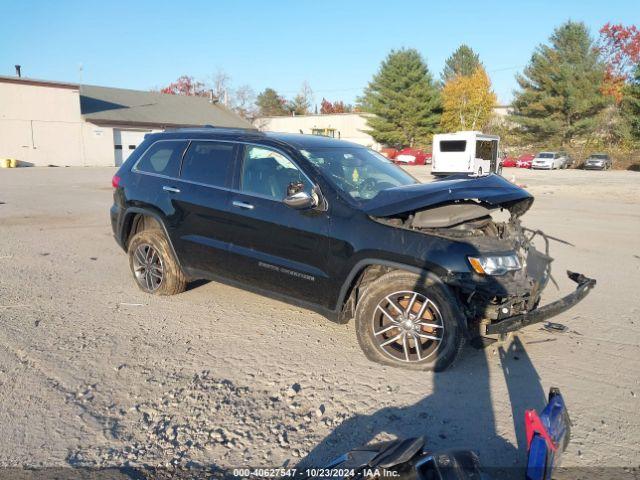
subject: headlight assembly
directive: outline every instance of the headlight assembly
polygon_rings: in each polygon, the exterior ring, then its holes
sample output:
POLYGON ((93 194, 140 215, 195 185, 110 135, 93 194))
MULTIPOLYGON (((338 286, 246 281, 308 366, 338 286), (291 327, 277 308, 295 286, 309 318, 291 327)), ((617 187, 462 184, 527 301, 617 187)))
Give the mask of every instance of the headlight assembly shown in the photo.
POLYGON ((486 255, 475 257, 468 257, 470 264, 475 272, 481 275, 489 275, 498 276, 503 275, 510 271, 521 270, 521 265, 518 256, 514 253, 510 254, 504 255, 486 255))

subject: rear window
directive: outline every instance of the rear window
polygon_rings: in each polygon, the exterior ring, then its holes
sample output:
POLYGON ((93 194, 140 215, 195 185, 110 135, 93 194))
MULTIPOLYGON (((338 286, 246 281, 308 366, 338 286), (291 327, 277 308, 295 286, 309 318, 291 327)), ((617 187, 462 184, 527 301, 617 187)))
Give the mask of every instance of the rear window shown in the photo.
POLYGON ((177 177, 179 169, 181 157, 188 143, 182 140, 172 140, 170 141, 159 141, 155 143, 145 152, 143 156, 136 165, 135 169, 144 172, 162 175, 173 177, 177 177))
POLYGON ((225 186, 231 170, 235 146, 229 143, 202 141, 193 141, 185 155, 182 163, 181 178, 185 180, 189 180, 214 186, 225 186))
POLYGON ((439 146, 440 144, 440 152, 465 152, 466 148, 466 140, 450 140, 448 141, 440 141, 439 146))

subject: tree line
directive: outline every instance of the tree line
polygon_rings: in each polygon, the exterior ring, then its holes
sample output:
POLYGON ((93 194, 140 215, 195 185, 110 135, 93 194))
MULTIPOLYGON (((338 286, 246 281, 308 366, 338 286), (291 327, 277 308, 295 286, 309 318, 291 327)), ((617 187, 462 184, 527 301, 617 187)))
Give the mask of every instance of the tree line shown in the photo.
POLYGON ((536 48, 524 70, 516 75, 518 88, 514 91, 511 113, 502 121, 497 122, 492 113, 497 101, 489 76, 477 53, 470 46, 462 44, 447 60, 439 79, 434 78, 420 52, 411 48, 392 50, 383 61, 355 106, 323 98, 319 108, 312 108, 313 93, 307 81, 293 98, 287 99, 271 87, 256 95, 249 86, 231 88, 229 76, 219 72, 210 84, 185 76, 160 91, 167 93, 194 95, 213 95, 218 100, 244 117, 338 113, 361 111, 376 114, 368 118, 369 133, 379 143, 392 146, 427 146, 433 133, 462 130, 481 130, 500 134, 511 144, 557 147, 577 144, 637 148, 640 143, 640 31, 634 26, 607 24, 600 29, 598 38, 594 38, 583 23, 568 21, 555 29, 549 40, 536 48))

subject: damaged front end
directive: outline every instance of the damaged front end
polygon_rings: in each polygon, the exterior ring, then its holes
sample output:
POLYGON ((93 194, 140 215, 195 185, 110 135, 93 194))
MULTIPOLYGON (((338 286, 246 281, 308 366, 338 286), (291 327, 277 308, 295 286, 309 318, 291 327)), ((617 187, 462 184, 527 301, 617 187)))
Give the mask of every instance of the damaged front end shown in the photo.
POLYGON ((536 230, 529 230, 521 225, 520 218, 530 207, 534 199, 529 193, 498 176, 492 175, 478 179, 458 178, 428 184, 428 189, 414 188, 413 194, 397 191, 405 197, 405 207, 384 205, 375 206, 368 211, 375 220, 395 227, 407 229, 463 243, 468 247, 468 269, 464 271, 449 271, 443 279, 457 294, 461 308, 467 319, 471 337, 500 336, 528 325, 548 319, 570 308, 586 296, 596 282, 580 274, 568 272, 569 278, 577 283, 577 290, 562 299, 539 308, 541 293, 551 279, 552 258, 549 253, 551 241, 564 242, 536 230), (544 247, 539 251, 534 245, 535 239, 544 247), (406 206, 414 207, 407 211, 406 206))

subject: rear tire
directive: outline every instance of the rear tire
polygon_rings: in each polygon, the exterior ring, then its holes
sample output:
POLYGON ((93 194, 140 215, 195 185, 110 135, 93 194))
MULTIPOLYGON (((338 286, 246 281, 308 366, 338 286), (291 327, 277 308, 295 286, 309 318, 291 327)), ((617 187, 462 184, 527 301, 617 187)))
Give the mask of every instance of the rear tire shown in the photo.
POLYGON ((161 229, 142 230, 134 235, 128 245, 129 262, 131 270, 139 288, 147 293, 158 295, 173 295, 185 291, 187 283, 186 278, 172 252, 171 246, 161 229))
POLYGON ((393 271, 382 276, 371 283, 364 292, 356 308, 355 323, 358 341, 367 358, 377 363, 417 370, 441 371, 451 366, 459 355, 465 344, 465 336, 458 321, 459 313, 453 296, 446 286, 429 279, 425 280, 414 274, 403 271, 393 271))

